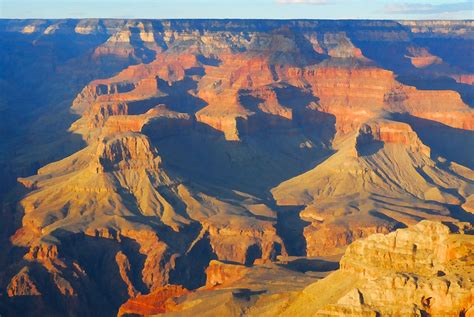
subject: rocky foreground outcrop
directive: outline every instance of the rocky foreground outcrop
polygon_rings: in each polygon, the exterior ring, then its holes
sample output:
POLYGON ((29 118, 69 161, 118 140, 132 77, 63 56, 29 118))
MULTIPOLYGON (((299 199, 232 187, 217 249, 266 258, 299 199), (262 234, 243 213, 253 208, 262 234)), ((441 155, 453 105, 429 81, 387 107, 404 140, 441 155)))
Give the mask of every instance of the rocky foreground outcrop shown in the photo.
POLYGON ((341 268, 324 279, 304 289, 300 294, 282 315, 350 316, 470 316, 473 312, 474 296, 472 264, 474 263, 474 236, 467 234, 450 234, 450 230, 447 226, 437 222, 423 221, 407 229, 400 229, 387 235, 375 234, 365 239, 358 240, 349 246, 341 260, 341 268))
POLYGON ((341 260, 339 270, 334 267, 326 268, 316 259, 314 267, 297 266, 298 260, 287 259, 278 263, 280 267, 278 275, 268 277, 269 267, 264 265, 250 268, 230 263, 212 262, 207 271, 208 285, 193 292, 168 299, 170 307, 162 316, 192 316, 197 314, 205 316, 220 314, 227 316, 238 316, 243 313, 248 316, 471 316, 473 312, 474 298, 473 286, 474 276, 472 271, 474 238, 471 224, 459 223, 446 225, 439 222, 421 221, 416 225, 387 234, 375 234, 350 244, 341 260), (306 276, 297 270, 314 270, 313 277, 306 276), (298 289, 298 284, 309 279, 313 281, 306 286, 298 289), (286 266, 294 271, 282 270, 286 266))

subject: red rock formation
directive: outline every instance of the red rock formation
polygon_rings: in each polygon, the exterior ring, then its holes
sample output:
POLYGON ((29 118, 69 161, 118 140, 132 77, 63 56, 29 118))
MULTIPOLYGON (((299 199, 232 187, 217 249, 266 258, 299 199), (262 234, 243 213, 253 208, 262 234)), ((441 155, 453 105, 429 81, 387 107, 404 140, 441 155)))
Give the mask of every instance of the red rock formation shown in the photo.
POLYGON ((335 114, 338 131, 345 133, 355 130, 361 123, 378 115, 381 110, 387 110, 393 112, 407 112, 420 117, 440 122, 458 128, 473 130, 474 115, 467 105, 463 103, 458 93, 451 91, 426 91, 418 90, 413 87, 403 86, 395 81, 393 73, 385 70, 373 67, 352 68, 344 67, 318 67, 313 69, 302 70, 298 69, 290 69, 288 75, 297 85, 297 78, 303 78, 312 86, 313 92, 320 100, 320 110, 335 114))
POLYGON ((405 123, 381 120, 377 120, 362 125, 359 130, 356 142, 356 146, 362 146, 377 141, 390 144, 389 143, 406 145, 414 151, 423 153, 423 155, 430 156, 430 148, 421 143, 416 133, 412 130, 410 126, 405 123))
POLYGON ((206 66, 206 74, 199 83, 199 91, 198 96, 207 102, 208 106, 196 113, 197 120, 207 124, 218 130, 222 131, 228 140, 238 140, 239 136, 237 125, 237 118, 241 118, 245 119, 252 113, 240 104, 238 94, 239 90, 262 86, 272 83, 274 80, 270 66, 265 58, 249 58, 241 53, 236 55, 226 55, 220 56, 222 63, 219 67, 206 66))
MULTIPOLYGON (((201 276, 210 259, 236 262, 232 265, 214 261, 207 267, 208 285, 227 284, 243 276, 249 266, 274 261, 278 255, 287 255, 286 245, 306 243, 306 254, 313 256, 339 253, 353 241, 377 233, 385 233, 425 218, 452 222, 458 217, 457 206, 472 211, 471 170, 431 157, 431 153, 408 124, 388 120, 396 112, 439 122, 457 129, 474 130, 474 114, 457 92, 446 90, 421 90, 397 82, 397 72, 383 69, 366 57, 368 42, 403 42, 408 48, 406 56, 399 56, 424 72, 439 67, 435 76, 453 76, 459 83, 471 83, 469 71, 447 65, 451 59, 428 46, 424 49, 412 44, 410 28, 420 36, 427 33, 425 27, 437 29, 435 33, 454 34, 464 41, 469 23, 405 22, 406 28, 395 22, 366 21, 354 22, 303 21, 283 22, 250 22, 244 27, 237 21, 98 21, 73 22, 28 21, 18 26, 19 32, 45 37, 63 31, 63 23, 79 34, 95 35, 106 41, 82 59, 101 65, 118 59, 147 62, 127 67, 110 78, 93 79, 75 98, 71 109, 81 117, 69 130, 82 136, 86 144, 79 152, 39 169, 38 175, 18 180, 31 190, 17 205, 24 214, 20 228, 11 239, 12 245, 27 248, 21 265, 12 266, 13 278, 8 277, 8 296, 44 295, 43 287, 56 291, 61 303, 72 300, 70 315, 90 315, 78 302, 96 295, 104 296, 91 304, 94 308, 109 302, 105 316, 130 297, 119 313, 156 314, 172 309, 175 297, 187 292, 178 286, 163 286, 176 281, 189 283, 195 270, 201 276), (268 189, 283 182, 271 191, 278 205, 305 206, 299 216, 310 225, 294 228, 295 237, 286 237, 279 214, 264 203, 269 201, 268 189), (182 166, 179 156, 188 156, 207 167, 199 171, 194 164, 182 166), (242 175, 258 186, 249 190, 249 182, 239 183, 242 175), (320 148, 328 157, 316 157, 320 148), (207 160, 215 152, 219 159, 207 160), (181 265, 200 262, 191 268, 181 265), (192 144, 191 149, 182 148, 182 144, 192 144), (204 123, 213 129, 201 129, 204 123)), ((350 293, 338 304, 363 306, 361 289, 350 293)), ((397 277, 383 283, 427 287, 425 283, 397 277)), ((59 64, 54 70, 74 75, 80 71, 59 64)), ((399 257, 398 253, 378 251, 378 255, 399 257)), ((27 157, 30 172, 38 162, 27 157)), ((450 248, 451 256, 456 257, 463 249, 450 248)), ((414 256, 428 254, 403 250, 414 256)), ((435 293, 446 287, 440 282, 435 293)), ((55 104, 44 109, 60 109, 55 104)))
POLYGON ((425 48, 415 47, 412 46, 408 48, 408 50, 409 56, 405 56, 410 59, 412 64, 416 67, 419 68, 423 68, 436 64, 440 64, 442 63, 442 59, 429 53, 429 51, 425 48))
POLYGON ((149 143, 148 139, 140 135, 126 134, 111 139, 107 139, 100 143, 97 149, 98 159, 100 168, 99 172, 104 171, 118 170, 135 169, 144 167, 152 169, 156 168, 161 160, 157 157, 157 153, 149 143))
POLYGON ((474 75, 472 74, 461 74, 457 75, 450 76, 456 80, 456 82, 470 85, 474 85, 474 75))
POLYGON ((147 295, 139 295, 136 297, 130 299, 119 308, 118 316, 135 315, 154 315, 163 313, 168 311, 172 311, 176 303, 172 300, 175 298, 187 294, 189 291, 180 286, 172 285, 167 285, 147 295))

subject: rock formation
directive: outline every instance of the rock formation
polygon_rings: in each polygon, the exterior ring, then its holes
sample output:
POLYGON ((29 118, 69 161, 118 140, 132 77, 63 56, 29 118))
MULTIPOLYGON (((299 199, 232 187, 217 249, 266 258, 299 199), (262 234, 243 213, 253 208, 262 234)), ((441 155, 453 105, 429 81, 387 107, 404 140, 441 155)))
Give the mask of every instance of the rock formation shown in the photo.
POLYGON ((386 233, 402 225, 409 225, 417 222, 420 218, 450 221, 457 219, 446 206, 459 204, 467 198, 472 188, 472 179, 469 173, 455 175, 455 166, 444 166, 430 158, 430 149, 420 141, 416 134, 407 124, 385 120, 376 120, 363 124, 358 131, 341 143, 338 152, 310 171, 293 179, 284 182, 272 190, 277 203, 283 205, 305 205, 300 214, 303 219, 311 223, 304 230, 308 255, 320 255, 341 252, 341 248, 358 238, 367 236, 374 233, 386 233))
POLYGON ((140 295, 135 298, 129 300, 124 304, 120 308, 117 316, 138 315, 154 315, 173 310, 173 306, 177 304, 173 302, 173 298, 181 296, 189 291, 179 286, 169 286, 166 286, 147 295, 140 295))
POLYGON ((348 316, 399 316, 450 316, 469 315, 474 301, 472 267, 474 235, 466 233, 472 230, 472 225, 464 223, 451 223, 449 227, 441 223, 424 220, 407 229, 400 229, 388 234, 375 234, 352 243, 347 249, 340 262, 340 268, 335 271, 333 266, 329 270, 319 263, 312 267, 299 266, 295 263, 303 259, 287 259, 278 263, 280 268, 267 266, 245 267, 212 261, 208 269, 208 286, 174 299, 173 303, 178 303, 167 310, 165 316, 192 316, 197 314, 207 316, 220 313, 230 316, 237 316, 244 311, 247 316, 348 316), (315 276, 305 276, 297 270, 313 270, 315 276), (276 276, 268 276, 269 270, 279 271, 276 276), (294 269, 290 274, 280 267, 286 267, 294 269), (306 285, 308 279, 313 281, 306 285))
MULTIPOLYGON (((0 148, 0 208, 6 223, 0 225, 0 245, 9 257, 0 260, 0 314, 28 314, 37 306, 39 315, 154 314, 182 308, 178 297, 199 305, 200 286, 223 300, 218 309, 251 312, 253 293, 244 288, 230 293, 227 287, 255 285, 254 275, 282 274, 289 280, 296 275, 300 289, 312 278, 291 266, 321 256, 339 256, 350 245, 338 271, 320 283, 337 283, 348 292, 320 307, 327 313, 394 313, 400 303, 391 304, 392 298, 402 298, 411 304, 406 313, 448 314, 466 306, 469 282, 450 273, 461 259, 467 236, 449 235, 445 226, 422 222, 413 229, 388 233, 424 220, 472 223, 474 188, 474 112, 472 108, 472 55, 473 25, 471 21, 348 21, 130 20, 87 19, 81 20, 0 20, 0 54, 9 58, 0 61, 0 134, 4 135, 0 148), (426 244, 407 250, 390 245, 391 238, 406 235, 426 244), (380 285, 405 285, 411 293, 381 292, 380 285), (403 269, 390 262, 373 263, 378 256, 400 258, 403 269), (375 274, 379 264, 388 267, 388 276, 375 274), (279 261, 289 256, 303 256, 311 259, 279 261), (364 249, 375 238, 374 255, 364 249), (407 251, 414 263, 404 263, 407 251), (430 243, 442 249, 429 249, 430 243)), ((289 304, 299 289, 291 286, 291 297, 277 286, 271 292, 282 306, 272 307, 262 294, 262 304, 254 313, 274 312, 289 304)), ((316 263, 328 265, 326 260, 318 258, 316 263)))
POLYGON ((341 316, 349 314, 355 316, 386 316, 402 314, 408 316, 457 316, 469 313, 474 301, 472 269, 470 269, 473 259, 472 247, 474 241, 472 235, 460 234, 450 234, 449 228, 441 223, 427 221, 423 221, 410 228, 398 230, 387 235, 375 234, 365 239, 358 240, 348 247, 341 261, 341 268, 327 277, 307 287, 281 315, 285 316, 307 314, 322 316, 341 316), (331 282, 339 286, 329 293, 327 287, 331 282))

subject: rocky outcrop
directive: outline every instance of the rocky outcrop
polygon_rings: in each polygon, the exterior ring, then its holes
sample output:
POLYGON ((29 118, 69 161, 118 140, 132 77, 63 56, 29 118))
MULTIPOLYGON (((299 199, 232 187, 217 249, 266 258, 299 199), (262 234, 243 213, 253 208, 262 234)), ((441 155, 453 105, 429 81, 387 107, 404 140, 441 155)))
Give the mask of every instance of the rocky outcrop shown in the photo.
POLYGON ((474 295, 472 286, 473 280, 472 272, 468 268, 474 256, 472 252, 473 235, 451 234, 448 227, 438 222, 423 221, 410 228, 398 230, 387 235, 376 234, 355 242, 349 246, 341 260, 341 269, 320 281, 307 287, 295 301, 283 312, 281 316, 305 314, 340 316, 350 315, 357 316, 395 315, 400 314, 408 316, 456 316, 464 314, 469 310, 473 302, 474 295), (326 292, 328 283, 339 283, 339 288, 326 294, 329 296, 319 296, 321 291, 326 292), (343 283, 343 279, 351 280, 350 284, 343 283))
POLYGON ((387 233, 393 230, 396 224, 392 224, 381 221, 373 220, 367 223, 354 221, 348 224, 330 223, 326 224, 318 222, 314 222, 305 228, 303 233, 306 241, 306 254, 309 256, 316 256, 337 254, 343 252, 342 250, 351 243, 361 238, 364 238, 376 233, 387 233))
POLYGON ((448 227, 436 222, 423 221, 409 229, 398 230, 389 234, 376 234, 372 235, 366 239, 357 241, 348 247, 345 254, 341 260, 341 269, 363 275, 374 277, 380 274, 383 275, 383 270, 386 269, 390 271, 403 272, 411 272, 422 275, 435 275, 449 259, 449 245, 447 240, 449 236, 450 231, 448 227), (375 272, 371 271, 373 268, 375 272))
MULTIPOLYGON (((111 35, 105 43, 95 49, 93 56, 95 58, 99 58, 105 55, 114 55, 121 58, 134 58, 138 60, 148 61, 148 60, 153 58, 155 53, 161 49, 159 45, 155 40, 153 26, 148 22, 135 22, 129 21, 125 26, 115 33, 111 35)), ((79 32, 90 32, 90 30, 80 27, 79 32)))
POLYGON ((100 170, 98 166, 98 172, 120 170, 145 168, 146 169, 157 169, 159 164, 160 160, 156 151, 150 144, 147 138, 140 134, 125 134, 115 138, 103 140, 103 141, 97 148, 97 154, 100 170))
MULTIPOLYGON (((414 152, 418 152, 428 157, 430 156, 430 148, 423 144, 410 126, 404 123, 382 120, 375 121, 363 124, 359 129, 356 139, 356 149, 361 149, 372 144, 379 142, 386 144, 400 144, 405 145, 414 152)), ((359 153, 359 155, 363 155, 363 153, 359 153)))
POLYGON ((224 286, 228 283, 231 283, 236 281, 243 277, 245 274, 249 272, 248 268, 242 265, 231 263, 227 263, 219 261, 214 260, 209 263, 208 269, 207 267, 206 272, 206 287, 215 287, 224 286))
POLYGON ((407 56, 411 61, 411 62, 415 67, 419 68, 423 68, 436 64, 440 64, 442 63, 442 59, 429 53, 429 51, 425 48, 413 47, 409 47, 408 49, 409 55, 407 56))
MULTIPOLYGON (((311 223, 303 231, 306 242, 307 255, 336 254, 342 252, 342 248, 358 238, 365 237, 373 233, 387 233, 403 224, 410 225, 416 222, 419 217, 444 221, 456 219, 446 206, 440 208, 440 204, 460 204, 464 199, 451 192, 446 185, 451 182, 458 183, 459 179, 450 177, 450 168, 445 169, 430 158, 430 149, 420 141, 417 135, 408 124, 379 119, 362 124, 357 133, 340 145, 338 152, 312 170, 291 180, 284 182, 272 190, 273 195, 279 205, 302 205, 306 207, 299 213, 302 219, 311 223), (429 208, 430 212, 426 212, 425 208, 429 208)), ((471 182, 466 179, 458 186, 471 188, 471 182)))
POLYGON ((36 283, 31 279, 28 267, 24 267, 12 278, 7 288, 7 294, 9 297, 18 296, 40 296, 41 294, 36 283))
POLYGON ((154 315, 173 310, 173 307, 177 304, 172 300, 189 292, 181 286, 169 285, 161 288, 148 295, 139 295, 136 297, 130 299, 120 307, 117 316, 140 315, 154 315))
POLYGON ((250 225, 244 225, 246 220, 235 219, 234 221, 239 223, 231 224, 226 221, 224 224, 213 224, 208 227, 205 225, 209 233, 210 242, 213 249, 218 258, 225 261, 230 261, 248 265, 254 264, 257 260, 264 261, 270 261, 275 260, 278 255, 286 254, 283 241, 277 234, 275 227, 271 223, 263 222, 255 222, 250 225))

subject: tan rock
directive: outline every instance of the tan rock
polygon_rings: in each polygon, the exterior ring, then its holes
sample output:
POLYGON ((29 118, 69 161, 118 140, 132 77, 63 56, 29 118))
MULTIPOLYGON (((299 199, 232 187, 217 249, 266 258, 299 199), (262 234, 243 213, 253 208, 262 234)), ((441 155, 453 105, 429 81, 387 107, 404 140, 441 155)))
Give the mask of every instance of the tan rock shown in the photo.
POLYGON ((347 249, 341 261, 341 266, 338 271, 304 289, 282 314, 283 317, 301 313, 322 316, 344 316, 348 314, 356 316, 396 315, 401 314, 405 316, 456 316, 468 311, 474 302, 473 281, 473 273, 470 269, 474 256, 472 247, 474 240, 472 235, 451 234, 448 227, 438 222, 422 221, 415 226, 405 229, 400 229, 387 235, 375 234, 352 243, 347 249), (464 246, 464 252, 454 254, 448 250, 459 249, 460 245, 464 246), (326 288, 330 283, 336 283, 333 288, 326 288), (344 279, 350 280, 350 283, 343 283, 344 279), (324 291, 329 293, 323 296, 324 291))
POLYGON ((220 261, 212 260, 206 270, 206 277, 207 275, 206 283, 206 287, 213 287, 224 286, 228 283, 231 283, 236 281, 243 277, 245 274, 249 272, 248 268, 242 265, 231 263, 225 263, 220 261))

